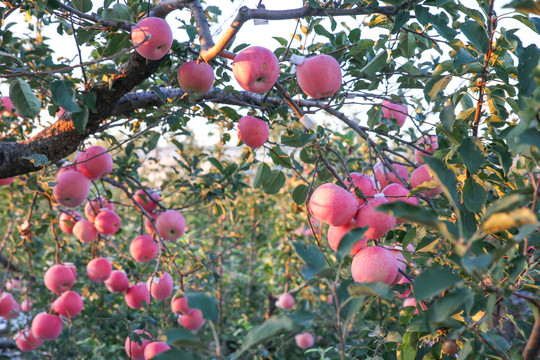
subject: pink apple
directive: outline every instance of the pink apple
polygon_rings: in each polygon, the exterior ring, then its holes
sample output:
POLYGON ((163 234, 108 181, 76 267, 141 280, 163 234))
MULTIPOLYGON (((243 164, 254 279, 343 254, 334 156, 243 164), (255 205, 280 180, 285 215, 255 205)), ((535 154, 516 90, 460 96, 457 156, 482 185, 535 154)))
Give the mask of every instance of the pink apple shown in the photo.
MULTIPOLYGON (((373 171, 374 169, 375 176, 377 180, 380 185, 381 190, 385 188, 390 183, 402 183, 397 177, 392 170, 388 169, 383 163, 377 162, 374 166, 373 171)), ((392 166, 401 177, 407 182, 409 177, 408 171, 406 167, 400 164, 392 164, 392 166)))
POLYGON ((181 213, 175 210, 167 210, 159 215, 159 216, 155 222, 156 227, 162 239, 170 241, 176 240, 184 234, 186 225, 185 220, 181 213))
POLYGON ((152 359, 159 354, 160 354, 171 349, 166 343, 162 342, 150 342, 146 347, 144 351, 144 359, 146 360, 150 360, 152 359))
POLYGON ((47 288, 54 293, 60 294, 71 289, 73 286, 76 276, 74 271, 67 266, 60 264, 56 264, 49 268, 46 272, 44 276, 44 283, 47 288))
POLYGON ((58 180, 58 177, 65 172, 70 171, 76 171, 76 169, 75 165, 68 161, 64 161, 63 165, 59 168, 57 173, 55 177, 56 180, 58 180))
POLYGON ((233 75, 241 87, 247 91, 257 93, 262 93, 271 89, 279 77, 279 63, 277 58, 272 51, 262 47, 256 46, 251 46, 241 51, 234 59, 232 66, 233 75))
POLYGON ((15 307, 15 303, 16 303, 11 293, 5 292, 4 290, 0 296, 0 316, 5 317, 9 315, 15 307))
POLYGON ((43 340, 37 339, 32 333, 29 329, 24 329, 17 334, 16 340, 16 344, 19 349, 24 352, 32 351, 36 348, 42 345, 43 340))
POLYGON ((35 316, 32 322, 31 329, 32 334, 38 339, 43 340, 53 340, 57 338, 60 334, 62 330, 62 323, 61 319, 57 316, 53 315, 43 312, 41 312, 35 316))
POLYGON ((333 183, 327 183, 318 187, 313 193, 309 201, 310 213, 318 220, 333 226, 340 226, 348 224, 355 215, 358 209, 358 202, 356 198, 353 194, 333 183))
POLYGON ((77 274, 76 272, 76 268, 74 264, 75 263, 68 262, 64 262, 63 265, 66 266, 72 273, 74 275, 72 276, 76 278, 77 274))
POLYGON ((146 212, 150 213, 156 208, 158 203, 160 199, 159 191, 152 189, 147 189, 146 192, 140 188, 134 194, 133 198, 146 212))
POLYGON ((90 261, 87 266, 87 272, 88 276, 92 281, 100 283, 108 279, 111 274, 112 270, 112 266, 110 262, 107 258, 97 258, 90 261))
POLYGON ((106 149, 100 146, 92 146, 83 151, 78 153, 76 157, 76 170, 84 175, 91 180, 96 180, 106 176, 112 172, 113 162, 111 155, 106 149))
POLYGON ((6 178, 0 179, 0 186, 12 185, 11 184, 13 183, 14 179, 14 177, 8 177, 10 178, 6 178))
MULTIPOLYGON (((347 233, 353 229, 358 227, 355 221, 351 221, 351 222, 345 225, 341 226, 329 226, 327 236, 330 247, 335 251, 337 251, 340 243, 342 239, 347 233)), ((369 239, 365 237, 360 240, 355 244, 351 250, 351 255, 355 255, 357 252, 366 247, 367 243, 369 239)))
POLYGON ((62 212, 59 218, 59 226, 60 228, 64 233, 71 234, 73 233, 73 228, 76 222, 81 219, 81 216, 79 212, 75 211, 71 211, 68 213, 62 212))
POLYGON ((419 314, 419 309, 418 311, 417 303, 415 298, 411 297, 412 298, 406 298, 403 303, 402 307, 406 307, 411 306, 415 308, 414 314, 419 314))
POLYGON ((291 309, 294 307, 295 303, 294 298, 291 294, 287 293, 282 293, 278 298, 275 305, 280 308, 285 309, 291 309))
POLYGON ((95 229, 100 233, 104 235, 112 235, 118 232, 120 228, 121 224, 121 220, 119 216, 113 210, 109 210, 101 210, 96 217, 94 223, 95 229))
POLYGON ((140 336, 139 342, 130 339, 129 335, 125 341, 125 348, 126 354, 130 359, 135 360, 144 360, 144 352, 146 347, 151 341, 151 336, 148 332, 141 330, 134 330, 133 332, 144 336, 140 336))
POLYGON ((57 183, 53 189, 53 194, 56 200, 62 205, 69 207, 76 207, 82 204, 87 199, 90 192, 91 181, 84 175, 76 171, 70 170, 64 172, 57 177, 57 183))
POLYGON ((355 282, 383 282, 389 285, 392 285, 398 271, 398 264, 396 259, 390 251, 382 247, 376 246, 372 246, 361 250, 357 253, 353 259, 351 267, 351 273, 355 282))
POLYGON ((200 329, 204 324, 206 320, 205 320, 201 311, 201 310, 197 309, 193 309, 193 311, 188 315, 181 315, 179 322, 182 326, 191 331, 196 331, 200 329))
POLYGON ((183 314, 188 315, 192 313, 194 309, 193 309, 189 307, 187 297, 178 297, 176 296, 172 298, 171 303, 171 309, 173 313, 178 314, 183 314))
POLYGON ((24 312, 30 312, 31 309, 33 304, 35 303, 35 301, 31 299, 26 299, 22 301, 20 307, 21 305, 21 310, 24 312))
POLYGON ((178 71, 178 82, 180 87, 184 92, 198 96, 208 93, 212 86, 214 81, 214 75, 213 68, 208 64, 203 61, 197 64, 197 61, 190 61, 181 65, 178 71))
MULTIPOLYGON (((413 171, 411 175, 411 187, 415 188, 421 185, 425 182, 432 181, 436 180, 436 178, 430 174, 430 170, 427 164, 424 164, 413 171)), ((442 187, 436 187, 431 189, 423 191, 421 192, 427 197, 433 197, 437 195, 442 193, 443 191, 442 187)))
POLYGON ((172 46, 173 38, 172 30, 169 25, 164 19, 156 17, 147 17, 142 19, 132 28, 131 35, 131 39, 134 46, 140 45, 135 50, 143 57, 150 60, 158 60, 165 56, 172 46), (145 39, 147 36, 151 37, 146 42, 145 39))
POLYGON ((308 332, 305 332, 295 335, 295 341, 298 347, 303 348, 301 349, 306 349, 314 345, 314 338, 312 334, 308 332))
POLYGON ((64 317, 72 318, 77 316, 82 310, 84 305, 83 300, 80 295, 76 292, 72 291, 65 292, 58 298, 53 302, 53 310, 60 315, 64 317))
POLYGON ((417 145, 425 150, 425 152, 415 149, 414 153, 415 159, 418 163, 424 163, 423 157, 429 157, 438 149, 438 137, 435 135, 430 135, 432 136, 422 137, 417 145), (426 152, 430 154, 426 154, 426 152))
POLYGON ((396 292, 397 296, 401 298, 407 298, 410 294, 412 290, 410 281, 405 277, 403 275, 400 280, 396 283, 405 285, 406 288, 403 294, 399 293, 396 292))
POLYGON ((401 128, 405 122, 407 118, 407 105, 400 103, 392 102, 388 100, 384 100, 382 104, 382 118, 390 121, 392 118, 396 120, 397 125, 401 128))
POLYGON ((146 283, 139 283, 128 288, 125 294, 125 299, 126 303, 130 308, 135 309, 139 309, 144 306, 143 302, 150 303, 150 294, 147 287, 146 283))
MULTIPOLYGON (((366 197, 370 197, 376 194, 377 192, 374 184, 374 180, 372 176, 363 174, 363 173, 354 172, 349 174, 352 179, 354 187, 362 191, 362 192, 366 197)), ((365 200, 357 196, 359 205, 365 204, 365 200)), ((345 180, 345 183, 349 186, 350 184, 348 180, 345 180)), ((354 193, 354 188, 350 191, 354 193)))
POLYGON ((13 306, 13 307, 10 313, 3 317, 7 320, 16 319, 21 311, 21 305, 16 301, 14 301, 13 306))
POLYGON ((255 149, 261 147, 267 141, 269 134, 269 128, 268 123, 260 119, 250 116, 245 116, 240 118, 238 122, 238 137, 248 146, 255 149))
POLYGON ((21 285, 21 281, 16 279, 7 279, 5 283, 5 289, 8 290, 16 290, 20 289, 21 285))
POLYGON ((129 280, 126 274, 123 270, 113 270, 110 275, 108 279, 104 283, 108 290, 113 293, 120 293, 126 291, 129 287, 129 280))
POLYGON ((157 300, 163 300, 171 296, 173 289, 173 280, 171 275, 167 272, 163 272, 163 273, 159 275, 155 275, 150 277, 147 282, 147 286, 150 292, 151 296, 157 300))
POLYGON ((56 113, 56 116, 59 120, 65 112, 66 112, 64 108, 63 107, 59 107, 59 109, 56 113))
POLYGON ((360 227, 364 227, 368 226, 368 229, 364 236, 370 239, 379 239, 391 230, 396 224, 396 218, 389 214, 377 211, 375 208, 389 202, 383 197, 379 197, 369 201, 359 209, 356 215, 356 224, 360 227))
POLYGON ((109 210, 114 211, 114 204, 108 201, 108 199, 103 196, 87 201, 84 208, 84 212, 86 217, 89 221, 93 223, 98 213, 102 210, 109 210))
MULTIPOLYGON (((412 205, 418 206, 418 200, 415 196, 407 197, 410 192, 408 189, 397 183, 391 183, 383 189, 382 193, 384 194, 386 199, 391 203, 393 202, 400 201, 408 203, 412 205)), ((399 224, 405 222, 401 219, 397 218, 395 223, 399 224)))
POLYGON ((1 108, 0 112, 0 116, 5 116, 7 117, 12 116, 16 116, 15 109, 11 99, 8 97, 1 97, 0 100, 0 108, 1 108))
POLYGON ((136 261, 141 262, 147 262, 153 260, 157 255, 159 251, 159 247, 157 243, 153 241, 152 236, 148 235, 140 235, 131 241, 130 246, 130 254, 136 261))
POLYGON ((299 65, 296 73, 299 86, 305 94, 313 98, 329 97, 334 95, 340 88, 342 81, 342 74, 340 66, 337 60, 333 57, 325 54, 321 54, 307 59, 303 63, 299 65))
POLYGON ((401 248, 396 248, 392 249, 388 249, 395 257, 397 261, 398 267, 398 271, 396 275, 396 277, 393 282, 392 285, 399 283, 403 277, 403 276, 399 271, 400 270, 404 272, 406 271, 406 261, 402 253, 401 252, 401 248))
MULTIPOLYGON (((149 234, 153 234, 155 233, 150 218, 146 217, 145 216, 144 225, 145 229, 149 234)), ((156 212, 152 212, 148 214, 153 218, 154 222, 154 226, 155 224, 155 222, 160 213, 156 212)))
POLYGON ((94 225, 90 221, 86 220, 79 220, 73 228, 73 233, 75 237, 79 240, 84 243, 89 243, 95 241, 98 237, 98 233, 94 225))

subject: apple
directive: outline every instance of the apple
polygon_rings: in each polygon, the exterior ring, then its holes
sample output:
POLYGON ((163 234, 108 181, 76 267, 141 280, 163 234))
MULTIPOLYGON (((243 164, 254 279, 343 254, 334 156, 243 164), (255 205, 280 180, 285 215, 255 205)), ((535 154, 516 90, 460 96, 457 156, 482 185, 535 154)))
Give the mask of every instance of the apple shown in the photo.
POLYGON ((135 192, 133 197, 136 202, 148 213, 152 213, 157 206, 160 199, 159 191, 154 189, 148 189, 145 191, 140 189, 135 192), (150 195, 149 197, 147 193, 150 195))
POLYGON ((82 204, 87 199, 90 192, 91 181, 85 176, 79 172, 71 170, 64 172, 57 177, 57 183, 53 189, 53 194, 56 200, 62 205, 69 207, 76 207, 82 204))
POLYGON ((382 104, 382 118, 390 121, 391 118, 395 119, 397 124, 400 129, 405 122, 407 118, 407 105, 402 103, 394 102, 388 100, 384 100, 382 104))
POLYGON ((257 93, 262 93, 270 90, 278 79, 280 70, 278 60, 272 51, 262 47, 256 46, 252 46, 243 50, 237 55, 236 55, 232 64, 232 68, 233 74, 239 85, 246 91, 257 93))
POLYGON ((397 271, 396 277, 393 282, 392 285, 398 284, 401 280, 403 276, 399 271, 400 270, 404 272, 406 271, 406 260, 401 252, 401 248, 395 248, 393 249, 389 249, 389 250, 395 257, 397 261, 398 265, 398 273, 397 271))
POLYGON ((53 340, 57 338, 60 334, 62 330, 63 325, 61 320, 58 316, 49 314, 44 312, 41 312, 35 316, 32 322, 31 329, 32 334, 38 339, 43 340, 53 340))
MULTIPOLYGON (((372 176, 363 174, 363 173, 354 172, 350 174, 354 187, 362 191, 363 194, 368 197, 374 196, 378 192, 374 184, 374 180, 372 176)), ((361 197, 357 197, 359 205, 363 205, 366 201, 361 197)), ((349 187, 350 183, 346 178, 345 182, 349 187)), ((350 190, 354 193, 354 189, 350 190)))
POLYGON ((147 17, 142 19, 132 28, 131 35, 131 39, 134 46, 138 46, 135 50, 143 57, 150 60, 160 60, 169 51, 172 45, 173 39, 172 31, 168 23, 164 19, 156 17, 147 17), (145 41, 146 36, 151 37, 145 41))
POLYGON ((16 290, 20 289, 21 285, 21 281, 16 279, 7 279, 5 282, 5 286, 6 290, 16 290))
POLYGON ((35 301, 31 299, 26 299, 22 301, 20 307, 21 305, 21 310, 24 312, 30 312, 31 309, 33 304, 35 303, 35 301))
POLYGON ((430 135, 432 136, 422 137, 418 143, 418 146, 424 148, 425 152, 415 149, 414 154, 415 160, 419 163, 424 163, 424 157, 429 157, 435 152, 438 148, 438 137, 435 135, 430 135), (426 154, 426 152, 430 154, 426 154))
POLYGON ((305 332, 295 335, 295 341, 298 347, 303 348, 301 349, 306 349, 314 345, 314 338, 312 334, 308 332, 305 332))
POLYGON ((162 239, 170 241, 176 240, 184 234, 186 225, 185 220, 181 213, 175 210, 167 210, 159 215, 155 223, 157 229, 162 239))
POLYGON ((112 235, 118 232, 121 224, 121 220, 119 216, 112 210, 105 209, 100 211, 96 217, 94 223, 95 228, 100 234, 107 235, 112 235))
POLYGON ((146 283, 140 283, 129 287, 125 294, 125 299, 126 303, 130 308, 135 309, 139 309, 143 307, 143 302, 150 303, 150 294, 147 287, 146 283))
POLYGON ((90 221, 86 220, 80 220, 74 225, 73 229, 73 233, 75 237, 79 240, 84 243, 89 243, 95 241, 98 237, 98 233, 94 225, 90 221))
POLYGON ((127 355, 130 359, 135 360, 144 360, 144 352, 146 347, 151 341, 150 339, 152 338, 151 334, 143 330, 134 330, 133 332, 140 335, 140 339, 139 342, 132 340, 129 336, 126 338, 124 347, 127 355))
POLYGON ((67 234, 72 234, 73 232, 73 228, 75 224, 81 217, 80 213, 76 211, 71 211, 67 212, 62 212, 59 218, 59 226, 61 230, 62 231, 67 234))
POLYGON ((64 161, 63 165, 59 168, 57 173, 55 177, 56 180, 58 180, 58 177, 65 172, 72 170, 72 171, 76 171, 76 169, 75 165, 68 161, 64 161))
POLYGON ((364 236, 370 239, 379 239, 391 230, 396 224, 396 218, 392 215, 375 210, 375 208, 389 202, 383 197, 377 197, 360 207, 356 215, 356 222, 357 226, 362 227, 368 226, 368 229, 364 236))
POLYGON ((4 186, 11 185, 13 183, 14 179, 14 177, 10 177, 8 178, 4 178, 0 179, 0 186, 4 186))
MULTIPOLYGON (((391 183, 384 188, 382 192, 387 200, 391 203, 393 202, 400 201, 413 205, 418 206, 418 200, 415 196, 407 197, 409 195, 410 191, 406 188, 400 184, 396 183, 391 183)), ((397 224, 403 223, 405 221, 403 219, 397 218, 396 221, 397 224)))
POLYGON ((181 316, 179 320, 179 323, 187 329, 191 331, 196 331, 200 329, 204 324, 206 321, 203 316, 201 310, 195 308, 190 314, 182 315, 181 316))
POLYGON ((103 196, 93 199, 87 201, 84 208, 84 212, 86 217, 89 221, 93 223, 98 213, 102 210, 109 210, 114 211, 115 208, 113 203, 109 202, 107 198, 103 196))
POLYGON ((42 345, 43 341, 35 337, 33 333, 28 329, 24 329, 19 332, 17 336, 15 341, 17 346, 21 351, 26 352, 31 351, 38 347, 42 345))
POLYGON ((191 95, 200 96, 208 93, 212 86, 214 81, 214 74, 212 66, 211 66, 205 62, 201 62, 197 64, 197 61, 190 61, 181 65, 178 71, 178 82, 181 89, 185 92, 191 95))
MULTIPOLYGON (((151 234, 154 234, 154 229, 151 222, 150 218, 146 217, 145 218, 144 223, 144 227, 147 232, 151 234)), ((156 212, 150 212, 149 214, 154 220, 154 224, 155 226, 155 222, 160 213, 156 212)))
POLYGON ((129 287, 129 280, 126 274, 123 270, 113 270, 110 275, 108 279, 104 282, 106 287, 110 292, 115 293, 120 293, 126 291, 129 287))
MULTIPOLYGON (((379 184, 381 189, 383 189, 391 183, 402 183, 393 172, 380 162, 377 162, 373 168, 375 176, 379 184)), ((395 163, 391 165, 401 177, 406 181, 408 181, 409 177, 408 171, 406 167, 400 164, 395 164, 395 163)))
POLYGON ((76 317, 82 310, 84 305, 83 300, 80 295, 76 292, 72 291, 66 291, 58 298, 53 302, 53 310, 60 315, 64 317, 71 318, 76 317))
POLYGON ((149 278, 147 282, 147 286, 150 292, 151 296, 157 300, 163 300, 171 296, 173 289, 173 280, 171 275, 167 272, 163 272, 162 274, 158 275, 154 275, 149 278))
POLYGON ((355 215, 358 209, 358 202, 356 198, 353 194, 333 183, 327 183, 318 187, 313 193, 309 201, 309 206, 312 216, 318 220, 333 226, 340 226, 348 224, 355 215))
POLYGON ((179 296, 180 297, 174 296, 171 301, 171 311, 176 314, 183 314, 188 315, 192 313, 194 309, 190 308, 188 304, 188 300, 187 297, 179 296))
POLYGON ((111 155, 106 149, 100 146, 92 146, 83 151, 78 153, 76 157, 76 170, 84 175, 91 180, 96 180, 106 176, 112 172, 113 162, 111 155))
POLYGON ((147 262, 153 260, 157 255, 159 251, 159 247, 157 243, 153 241, 152 236, 148 235, 140 235, 131 241, 130 246, 130 254, 136 261, 141 262, 147 262))
POLYGON ((45 272, 44 279, 44 283, 47 288, 51 291, 56 294, 60 294, 71 289, 73 286, 76 276, 74 271, 67 266, 60 264, 56 264, 51 267, 45 272))
POLYGON ((112 271, 112 266, 110 262, 107 258, 97 258, 90 261, 87 265, 87 272, 89 279, 95 282, 101 283, 108 279, 112 271))
POLYGON ((11 99, 8 97, 1 97, 0 100, 0 108, 2 109, 0 112, 0 116, 5 116, 7 117, 12 116, 16 116, 15 108, 13 104, 11 99))
POLYGON ((16 301, 14 301, 12 310, 10 310, 12 311, 5 316, 3 318, 7 320, 16 319, 21 311, 21 305, 16 301))
MULTIPOLYGON (((341 226, 329 226, 327 236, 329 244, 332 249, 337 252, 340 243, 342 239, 347 233, 353 229, 358 227, 355 221, 351 221, 351 222, 345 225, 341 226)), ((351 255, 355 255, 357 252, 366 247, 369 240, 366 236, 355 244, 351 250, 351 255)))
MULTIPOLYGON (((436 178, 430 174, 430 170, 427 164, 424 164, 413 171, 411 175, 411 186, 414 188, 419 186, 425 182, 432 181, 436 180, 436 178)), ((443 191, 442 187, 436 187, 431 189, 422 191, 422 192, 426 197, 430 198, 442 193, 443 191)))
POLYGON ((337 60, 333 57, 325 54, 322 54, 306 59, 303 63, 298 66, 296 74, 299 86, 305 94, 313 98, 329 97, 334 95, 340 88, 342 81, 342 74, 340 66, 337 60))
POLYGON ((245 116, 240 118, 238 122, 238 137, 248 146, 255 149, 261 147, 267 141, 269 134, 269 128, 268 123, 260 119, 250 116, 245 116))
POLYGON ((7 292, 4 291, 0 296, 0 316, 5 317, 9 315, 15 307, 15 303, 16 303, 11 293, 7 292))
POLYGON ((419 311, 417 305, 416 299, 412 297, 408 298, 406 298, 403 302, 403 303, 402 307, 406 307, 411 306, 415 308, 414 314, 419 314, 419 311))
POLYGON ((443 353, 449 356, 453 356, 458 352, 458 348, 457 344, 455 340, 447 340, 443 341, 442 349, 443 353))
POLYGON ((399 284, 403 284, 406 288, 403 294, 396 292, 397 296, 401 298, 407 298, 410 294, 412 290, 411 291, 411 286, 410 282, 406 277, 402 276, 400 280, 396 283, 399 284))
POLYGON ((361 250, 354 256, 351 267, 351 273, 355 282, 383 282, 391 286, 398 272, 398 264, 396 259, 390 251, 382 247, 376 246, 371 246, 361 250))
POLYGON ((284 309, 291 309, 294 307, 295 303, 294 297, 290 294, 288 293, 282 293, 278 298, 278 299, 275 304, 277 308, 278 307, 284 309))
POLYGON ((150 360, 152 359, 159 354, 160 354, 171 349, 166 343, 162 342, 150 342, 146 347, 144 351, 144 359, 146 360, 150 360))

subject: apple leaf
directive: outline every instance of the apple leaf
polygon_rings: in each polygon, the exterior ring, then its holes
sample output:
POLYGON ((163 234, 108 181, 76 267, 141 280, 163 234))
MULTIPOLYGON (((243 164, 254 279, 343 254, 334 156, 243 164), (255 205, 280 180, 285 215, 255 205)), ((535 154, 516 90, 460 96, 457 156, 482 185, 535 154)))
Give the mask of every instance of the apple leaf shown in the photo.
POLYGON ((477 50, 481 51, 486 54, 489 50, 489 40, 488 35, 485 29, 482 25, 476 21, 467 21, 461 24, 460 29, 471 42, 477 50))
POLYGON ((219 309, 217 299, 213 296, 207 293, 201 292, 186 292, 185 295, 188 301, 189 308, 196 308, 200 310, 203 314, 204 318, 213 322, 217 323, 219 315, 219 309))
POLYGON ((468 178, 465 182, 462 196, 464 205, 472 212, 477 213, 481 212, 487 200, 488 196, 487 192, 482 185, 477 182, 472 178, 468 178))
POLYGON ((73 82, 69 80, 66 79, 62 80, 57 80, 53 81, 50 85, 50 89, 52 94, 52 98, 54 103, 62 107, 69 112, 76 113, 82 111, 82 110, 77 104, 75 97, 75 86, 73 82))
POLYGON ((192 334, 189 330, 181 328, 177 328, 169 330, 165 333, 167 340, 166 339, 167 344, 172 345, 179 347, 192 347, 201 349, 205 349, 206 345, 202 343, 198 337, 192 334))
POLYGON ((447 268, 435 267, 434 268, 426 270, 420 273, 415 279, 413 286, 414 295, 417 300, 423 300, 439 294, 453 285, 461 281, 461 277, 456 272, 447 268))
POLYGON ((30 118, 35 118, 39 114, 41 107, 41 102, 36 96, 33 92, 29 84, 20 78, 15 78, 10 84, 9 92, 9 96, 12 101, 15 108, 17 112, 21 117, 30 118))
POLYGON ((476 144, 475 138, 471 137, 466 137, 462 142, 457 151, 461 156, 467 169, 472 173, 476 173, 479 168, 484 164, 485 160, 481 149, 476 144))
POLYGON ((255 328, 248 332, 243 343, 240 353, 242 353, 251 348, 263 343, 283 333, 293 331, 296 327, 293 321, 287 315, 274 315, 255 328))
POLYGON ((306 201, 308 193, 309 188, 308 186, 304 184, 299 184, 301 185, 296 186, 292 193, 293 200, 294 200, 296 204, 300 205, 304 203, 306 201))
POLYGON ((87 106, 83 106, 81 111, 72 114, 72 120, 76 130, 81 134, 83 134, 86 128, 86 127, 88 120, 88 116, 89 114, 87 106))
POLYGON ((134 14, 132 9, 128 6, 120 3, 116 3, 113 7, 114 8, 104 9, 101 15, 101 20, 111 21, 130 22, 134 23, 134 14))
POLYGON ((383 68, 386 64, 386 62, 388 55, 386 51, 383 51, 370 60, 371 61, 363 67, 360 71, 368 75, 374 75, 379 71, 383 69, 383 68))
POLYGON ((338 246, 338 253, 341 258, 346 257, 344 256, 349 255, 352 249, 357 242, 363 240, 366 230, 367 232, 367 227, 357 228, 353 229, 344 235, 338 246))

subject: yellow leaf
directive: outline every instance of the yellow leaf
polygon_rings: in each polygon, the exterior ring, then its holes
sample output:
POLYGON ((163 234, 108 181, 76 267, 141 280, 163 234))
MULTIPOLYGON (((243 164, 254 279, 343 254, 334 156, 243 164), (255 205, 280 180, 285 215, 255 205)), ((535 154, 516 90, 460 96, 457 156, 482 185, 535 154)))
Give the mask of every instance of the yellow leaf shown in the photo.
POLYGON ((482 224, 482 228, 485 232, 490 233, 494 233, 498 232, 515 227, 530 224, 536 224, 537 220, 536 216, 533 211, 528 208, 520 208, 512 211, 508 213, 494 213, 482 224))

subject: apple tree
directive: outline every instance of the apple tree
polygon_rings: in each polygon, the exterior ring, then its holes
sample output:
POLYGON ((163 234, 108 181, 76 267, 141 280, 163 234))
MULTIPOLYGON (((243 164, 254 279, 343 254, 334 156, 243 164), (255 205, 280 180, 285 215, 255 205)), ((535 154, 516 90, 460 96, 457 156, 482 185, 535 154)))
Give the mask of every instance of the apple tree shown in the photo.
POLYGON ((131 0, 119 2, 13 0, 2 2, 0 40, 0 184, 1 268, 0 310, 2 334, 0 357, 32 359, 464 359, 537 359, 540 352, 540 240, 540 34, 540 6, 533 0, 443 0, 371 1, 339 0, 267 1, 131 0))

